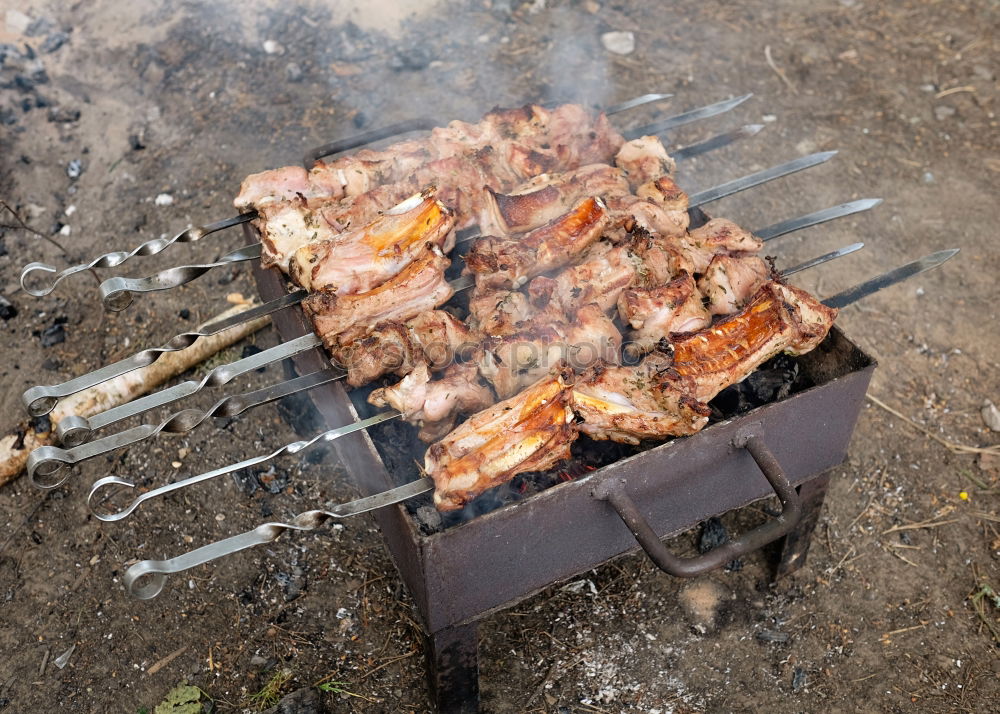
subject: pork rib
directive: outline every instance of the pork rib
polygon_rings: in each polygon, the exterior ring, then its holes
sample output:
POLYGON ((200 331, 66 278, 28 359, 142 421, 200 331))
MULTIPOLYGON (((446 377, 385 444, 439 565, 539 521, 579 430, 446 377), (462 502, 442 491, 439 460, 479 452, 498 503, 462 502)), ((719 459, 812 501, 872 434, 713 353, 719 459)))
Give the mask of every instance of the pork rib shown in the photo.
POLYGON ((570 447, 578 434, 571 405, 572 370, 561 366, 548 375, 515 396, 475 414, 442 439, 429 447, 425 456, 425 471, 435 482, 434 504, 441 510, 454 510, 460 508, 486 490, 509 480, 519 473, 547 469, 559 461, 570 457, 570 447))

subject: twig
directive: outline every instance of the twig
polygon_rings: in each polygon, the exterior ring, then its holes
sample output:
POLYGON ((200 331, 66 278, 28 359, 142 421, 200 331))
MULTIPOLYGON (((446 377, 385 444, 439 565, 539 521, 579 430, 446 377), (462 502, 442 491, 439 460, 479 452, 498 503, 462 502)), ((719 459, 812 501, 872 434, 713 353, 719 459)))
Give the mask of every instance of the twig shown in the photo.
POLYGON ((927 626, 928 622, 923 622, 923 623, 916 625, 898 629, 883 634, 881 639, 885 639, 895 635, 914 630, 921 629, 927 626))
POLYGON ((147 676, 151 676, 182 654, 187 649, 187 645, 185 645, 172 652, 158 661, 148 668, 146 672, 147 676))
POLYGON ((783 70, 779 68, 772 57, 770 45, 765 45, 765 57, 769 66, 779 77, 787 87, 791 90, 793 94, 799 94, 796 88, 788 78, 783 70))
POLYGON ((970 511, 969 515, 977 519, 990 521, 1000 523, 1000 516, 993 514, 981 511, 970 511))
POLYGON ((929 429, 886 404, 873 395, 867 394, 867 399, 888 412, 901 419, 910 425, 936 441, 955 453, 974 453, 981 454, 1000 455, 1000 445, 995 445, 988 447, 975 447, 959 444, 939 436, 929 429))
POLYGON ((362 675, 359 680, 360 681, 365 679, 371 675, 389 665, 410 657, 417 653, 416 648, 407 653, 390 659, 386 661, 362 675))
POLYGON ((871 674, 861 678, 851 680, 851 683, 856 683, 870 679, 878 675, 880 673, 873 673, 871 674))
POLYGON ((890 554, 898 558, 908 564, 914 567, 919 567, 918 565, 904 556, 896 552, 892 549, 889 549, 890 554))
POLYGON ((901 531, 921 529, 926 529, 934 528, 945 525, 958 522, 959 519, 947 519, 949 520, 937 521, 929 520, 917 523, 894 526, 882 532, 883 535, 901 531))
POLYGON ((6 224, 0 225, 0 228, 5 228, 15 230, 23 230, 47 241, 59 249, 65 257, 67 253, 64 247, 54 239, 29 226, 9 204, 0 198, 0 206, 8 211, 14 218, 18 225, 17 226, 6 224))
POLYGON ((965 85, 938 92, 934 97, 939 99, 956 93, 967 92, 974 93, 977 91, 975 87, 970 85, 965 85))

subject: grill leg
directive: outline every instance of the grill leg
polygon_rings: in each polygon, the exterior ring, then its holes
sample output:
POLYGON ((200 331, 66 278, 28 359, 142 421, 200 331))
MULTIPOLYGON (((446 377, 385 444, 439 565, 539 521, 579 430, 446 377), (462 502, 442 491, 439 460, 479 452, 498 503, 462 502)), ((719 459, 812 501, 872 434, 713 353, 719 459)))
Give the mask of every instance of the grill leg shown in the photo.
POLYGON ((442 714, 474 714, 479 711, 478 623, 474 623, 442 629, 427 636, 428 673, 432 698, 436 701, 437 710, 442 714))
POLYGON ((808 552, 812 536, 820 514, 830 480, 830 471, 802 484, 798 489, 802 505, 802 516, 797 526, 779 542, 779 558, 775 573, 775 579, 791 574, 804 565, 808 552))

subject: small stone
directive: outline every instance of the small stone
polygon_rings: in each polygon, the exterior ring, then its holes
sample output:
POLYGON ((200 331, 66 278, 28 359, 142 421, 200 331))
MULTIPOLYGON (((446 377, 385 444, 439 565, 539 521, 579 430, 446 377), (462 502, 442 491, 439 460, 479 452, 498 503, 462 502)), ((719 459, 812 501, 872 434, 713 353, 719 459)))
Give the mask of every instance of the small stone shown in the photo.
POLYGON ((939 105, 934 108, 934 115, 937 120, 942 121, 948 119, 956 114, 956 108, 946 105, 939 105))
POLYGON ((153 203, 157 206, 168 206, 173 205, 174 201, 172 195, 165 193, 161 193, 156 196, 153 203))
POLYGON ((43 370, 50 371, 57 371, 61 368, 62 364, 61 360, 54 358, 48 358, 42 362, 41 366, 43 370))
POLYGON ((182 465, 182 463, 178 461, 172 461, 171 466, 175 469, 179 469, 182 465))
POLYGON ((71 226, 67 224, 62 226, 59 231, 59 235, 67 237, 71 235, 71 230, 72 232, 71 226))
POLYGON ((762 116, 762 121, 765 123, 773 123, 777 121, 776 115, 771 114, 767 114, 762 116))
POLYGON ((225 514, 220 513, 215 516, 215 520, 219 522, 220 522, 224 521, 226 517, 225 514))
POLYGON ((266 53, 272 55, 283 55, 285 52, 285 48, 279 43, 273 40, 266 40, 263 44, 263 48, 266 53))
POLYGON ((917 297, 921 297, 925 295, 925 290, 923 287, 919 287, 915 289, 915 294, 917 297))
POLYGON ((935 178, 932 172, 927 171, 923 174, 922 179, 925 184, 932 184, 935 182, 935 178))
POLYGON ((146 148, 144 141, 144 131, 140 131, 140 132, 129 135, 128 139, 131 149, 135 151, 139 151, 146 148))
POLYGON ((289 62, 285 68, 285 75, 287 80, 291 82, 299 82, 303 77, 303 72, 300 66, 294 62, 289 62))
POLYGON ((600 10, 601 6, 599 3, 594 0, 586 0, 583 4, 584 9, 591 14, 596 14, 600 10))
POLYGON ((54 52, 61 48, 69 39, 69 35, 64 32, 57 32, 47 36, 40 48, 40 51, 44 54, 49 54, 54 52))
POLYGON ((635 49, 635 40, 634 33, 626 31, 613 31, 601 34, 601 41, 604 48, 610 52, 621 55, 627 55, 632 53, 635 49))
POLYGON ((990 401, 988 400, 984 402, 981 412, 984 423, 994 432, 1000 432, 1000 410, 990 401))
POLYGON ((83 173, 83 167, 82 162, 78 159, 74 159, 69 162, 66 171, 69 178, 75 180, 83 173))
POLYGON ((17 316, 18 310, 16 306, 6 298, 4 296, 0 296, 0 319, 3 319, 5 322, 17 316))
POLYGON ((179 311, 178 315, 181 319, 185 320, 189 320, 191 314, 189 309, 184 308, 179 311))
POLYGON ((32 23, 32 19, 27 15, 17 10, 9 9, 6 13, 5 20, 6 28, 8 32, 18 35, 25 35, 29 27, 32 23))

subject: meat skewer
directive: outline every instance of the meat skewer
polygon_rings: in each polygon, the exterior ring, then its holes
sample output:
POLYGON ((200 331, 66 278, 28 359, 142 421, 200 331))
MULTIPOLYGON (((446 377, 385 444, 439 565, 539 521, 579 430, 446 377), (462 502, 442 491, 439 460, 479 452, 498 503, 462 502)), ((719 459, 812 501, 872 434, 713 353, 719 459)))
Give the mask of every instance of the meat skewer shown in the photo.
MULTIPOLYGON (((462 346, 474 358, 450 379, 432 382, 421 374, 402 387, 388 388, 375 398, 379 406, 382 399, 410 415, 414 421, 423 422, 424 435, 438 434, 461 409, 460 405, 485 404, 489 399, 474 381, 473 367, 491 382, 501 398, 511 398, 524 385, 547 374, 551 366, 565 360, 578 371, 602 362, 607 366, 617 362, 619 335, 610 321, 601 321, 602 314, 595 304, 582 307, 573 326, 542 320, 533 330, 529 325, 519 334, 503 339, 487 338, 478 349, 468 341, 474 334, 456 327, 461 323, 441 317, 447 314, 436 311, 422 314, 421 321, 435 334, 437 339, 454 343, 452 355, 462 346), (443 389, 451 408, 440 421, 418 411, 423 411, 425 398, 443 389), (448 394, 464 385, 471 393, 448 394), (420 387, 422 391, 414 398, 410 385, 420 387)), ((236 403, 222 399, 207 413, 185 410, 167 418, 159 426, 143 425, 69 450, 50 447, 29 458, 28 471, 33 480, 36 472, 50 474, 67 465, 79 462, 149 437, 165 429, 177 434, 192 428, 217 411, 222 415, 240 406, 241 402, 263 403, 291 392, 281 390, 281 385, 274 385, 273 392, 262 390, 235 398, 236 403)), ((326 382, 344 378, 344 372, 331 368, 300 379, 304 389, 326 382)), ((407 375, 420 366, 432 367, 431 361, 415 361, 409 365, 398 365, 397 374, 407 375)), ((861 243, 825 255, 826 260, 858 250, 861 243)), ((449 365, 454 356, 442 355, 437 369, 449 365)), ((381 366, 380 374, 392 371, 397 363, 381 366)), ((797 271, 820 260, 813 259, 791 270, 797 271)), ((373 359, 359 358, 365 369, 369 369, 373 359)), ((363 346, 360 351, 377 348, 363 346)))
MULTIPOLYGON (((201 547, 167 560, 145 560, 130 566, 123 579, 130 593, 145 600, 154 597, 162 591, 167 575, 184 571, 238 551, 273 541, 287 530, 313 530, 332 518, 344 518, 398 503, 436 489, 433 478, 424 477, 405 485, 328 509, 302 512, 290 522, 265 523, 253 530, 201 547)), ((929 255, 838 294, 824 301, 828 309, 842 307, 881 289, 938 266, 955 255, 958 250, 947 250, 929 255)), ((326 437, 332 432, 324 432, 309 442, 296 442, 270 455, 238 465, 233 469, 261 463, 282 453, 295 453, 326 437)), ((90 497, 111 483, 127 487, 135 487, 123 478, 112 482, 102 479, 105 483, 97 482, 91 490, 90 497)), ((131 512, 140 504, 137 500, 125 510, 131 512)), ((390 411, 389 416, 379 415, 371 419, 381 417, 390 418, 394 416, 390 411)), ((362 428, 359 423, 344 428, 362 428)), ((105 514, 102 519, 114 519, 105 514)))
MULTIPOLYGON (((304 290, 297 290, 246 312, 246 316, 212 324, 195 333, 181 333, 159 348, 144 350, 131 357, 56 385, 39 385, 26 390, 21 399, 33 416, 41 416, 52 410, 59 399, 151 363, 164 353, 182 348, 198 337, 210 335, 239 323, 240 319, 255 319, 300 303, 309 294, 304 290)), ((767 240, 803 228, 873 208, 880 203, 882 199, 865 199, 844 204, 776 224, 758 232, 762 239, 767 240)), ((142 280, 158 281, 160 276, 153 276, 142 280)))
MULTIPOLYGON (((423 313, 412 323, 379 323, 370 336, 353 343, 349 352, 340 351, 335 356, 348 369, 347 381, 355 387, 393 370, 403 377, 422 359, 443 366, 451 362, 456 354, 462 352, 469 359, 479 338, 446 312, 433 311, 423 313), (394 349, 398 361, 385 358, 394 349)), ((247 407, 270 400, 257 392, 235 398, 237 405, 225 397, 205 413, 189 409, 168 417, 158 425, 144 425, 102 438, 87 446, 81 446, 95 429, 103 426, 101 414, 92 419, 73 418, 60 421, 57 431, 67 448, 47 447, 29 460, 29 474, 54 472, 60 468, 122 447, 164 431, 180 433, 193 428, 211 415, 225 416, 245 398, 251 402, 247 407)), ((218 368, 221 374, 207 376, 207 380, 224 379, 224 383, 259 366, 260 354, 218 368)), ((310 335, 295 341, 306 345, 284 345, 271 349, 303 351, 314 345, 310 335)), ((152 395, 154 405, 174 401, 169 390, 166 396, 152 395)), ((120 409, 102 418, 120 420, 131 414, 120 409)), ((839 214, 824 210, 809 215, 829 220, 839 214)), ((816 224, 807 216, 794 220, 800 227, 816 224)), ((335 369, 326 371, 330 379, 343 379, 343 373, 335 369)), ((133 410, 153 408, 141 401, 126 407, 133 410)), ((305 380, 294 392, 314 386, 305 380)), ((193 385, 189 383, 173 389, 185 392, 193 385)), ((804 264, 785 272, 789 274, 809 266, 804 264)), ((501 330, 486 330, 486 334, 503 335, 501 330)), ((582 278, 593 284, 601 284, 585 274, 582 278)), ((835 255, 829 254, 814 262, 829 260, 835 255)), ((588 293, 584 295, 584 304, 591 301, 588 293)), ((469 306, 475 314, 475 298, 469 306)), ((568 274, 578 269, 573 268, 559 275, 568 274)), ((191 333, 190 340, 203 333, 191 333)), ((593 355, 607 357, 598 350, 593 355)), ((607 311, 611 304, 600 306, 607 311)), ((621 252, 623 247, 613 249, 621 252)), ((506 335, 517 331, 512 329, 506 335)))
MULTIPOLYGON (((130 251, 115 251, 101 255, 87 263, 60 270, 45 263, 33 262, 23 268, 20 278, 20 285, 25 292, 37 297, 49 294, 67 277, 96 268, 117 267, 133 257, 158 254, 176 243, 194 242, 207 235, 256 219, 256 213, 246 213, 238 216, 197 227, 189 228, 168 239, 159 238, 147 241, 130 251), (29 285, 36 274, 49 275, 48 282, 35 286, 29 285)), ((665 119, 643 128, 650 133, 658 133, 673 127, 726 112, 749 99, 751 95, 731 99, 665 119)), ((729 133, 704 142, 688 155, 694 155, 712 150, 751 133, 746 131, 729 133)), ((336 143, 340 150, 347 150, 392 135, 391 134, 359 140, 342 140, 336 143)), ((625 102, 608 109, 607 114, 623 111, 640 105, 633 102, 625 102)), ((644 95, 647 101, 657 101, 671 95, 644 95)), ((109 309, 125 309, 127 302, 109 309)), ((334 151, 326 150, 321 155, 328 155, 334 151)))

